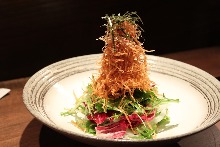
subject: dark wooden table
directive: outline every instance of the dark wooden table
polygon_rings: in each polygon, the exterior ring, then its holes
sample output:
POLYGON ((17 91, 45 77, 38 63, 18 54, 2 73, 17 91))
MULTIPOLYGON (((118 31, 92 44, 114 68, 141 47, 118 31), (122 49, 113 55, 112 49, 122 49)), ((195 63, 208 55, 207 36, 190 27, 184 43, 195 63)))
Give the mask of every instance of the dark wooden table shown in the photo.
MULTIPOLYGON (((42 147, 75 146, 82 146, 83 144, 72 140, 60 134, 44 125, 32 116, 28 111, 23 103, 22 94, 23 88, 29 77, 14 79, 0 82, 0 87, 8 88, 12 91, 2 99, 0 101, 0 147, 15 147, 19 146, 24 147, 42 147)), ((220 77, 220 47, 214 47, 210 48, 206 48, 168 54, 164 54, 163 56, 182 61, 198 67, 206 71, 214 76, 218 78, 220 77)), ((169 145, 176 147, 220 147, 220 121, 211 127, 199 133, 185 138, 175 144, 169 145)))

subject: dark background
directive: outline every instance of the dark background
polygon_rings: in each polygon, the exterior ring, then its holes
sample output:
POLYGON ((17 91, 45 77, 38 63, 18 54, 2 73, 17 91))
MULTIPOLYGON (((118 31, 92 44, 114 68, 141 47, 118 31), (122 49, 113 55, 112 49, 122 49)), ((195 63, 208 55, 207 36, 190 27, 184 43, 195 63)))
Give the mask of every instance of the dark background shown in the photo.
POLYGON ((137 11, 143 22, 142 28, 145 30, 141 35, 145 38, 144 45, 145 49, 154 49, 153 55, 161 55, 165 53, 177 52, 187 50, 220 45, 220 0, 193 0, 189 1, 179 0, 93 0, 0 0, 0 81, 16 78, 30 76, 45 66, 64 59, 87 54, 100 53, 104 42, 95 40, 104 34, 105 28, 101 26, 106 22, 100 18, 106 14, 123 14, 127 11, 137 11))

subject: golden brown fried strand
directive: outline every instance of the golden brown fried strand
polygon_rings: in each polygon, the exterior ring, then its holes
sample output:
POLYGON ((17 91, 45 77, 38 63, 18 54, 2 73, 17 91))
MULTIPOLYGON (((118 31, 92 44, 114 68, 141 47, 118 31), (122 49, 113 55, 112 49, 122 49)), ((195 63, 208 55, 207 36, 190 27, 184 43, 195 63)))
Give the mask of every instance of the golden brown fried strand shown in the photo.
POLYGON ((124 97, 126 93, 132 96, 135 89, 148 90, 150 89, 150 81, 147 72, 147 58, 145 54, 146 51, 138 40, 138 35, 140 32, 135 24, 125 21, 118 24, 114 24, 113 28, 107 28, 106 35, 101 38, 105 43, 103 51, 103 55, 101 61, 101 67, 99 71, 99 75, 98 78, 93 80, 92 86, 94 94, 99 97, 108 99, 109 98, 113 98, 124 97))

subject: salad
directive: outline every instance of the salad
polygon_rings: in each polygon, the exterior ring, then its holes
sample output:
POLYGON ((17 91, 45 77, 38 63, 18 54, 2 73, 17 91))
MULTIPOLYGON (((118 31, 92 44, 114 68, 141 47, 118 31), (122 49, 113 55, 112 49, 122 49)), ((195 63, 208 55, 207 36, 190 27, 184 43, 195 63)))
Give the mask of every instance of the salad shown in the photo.
POLYGON ((149 68, 147 64, 147 59, 146 52, 149 52, 143 48, 142 44, 139 40, 142 29, 136 22, 142 21, 136 12, 127 12, 122 15, 121 14, 102 17, 108 22, 103 26, 106 26, 106 31, 104 36, 100 37, 100 40, 104 41, 105 45, 103 48, 103 52, 100 64, 99 74, 91 77, 91 81, 84 91, 83 95, 76 99, 76 102, 73 108, 68 109, 60 114, 64 116, 73 116, 72 124, 84 131, 102 138, 120 139, 130 137, 128 138, 145 139, 151 139, 156 138, 157 133, 174 127, 177 125, 169 125, 170 121, 168 114, 168 110, 162 106, 167 103, 180 101, 177 99, 166 98, 164 94, 159 94, 155 83, 149 79, 148 72, 149 68))

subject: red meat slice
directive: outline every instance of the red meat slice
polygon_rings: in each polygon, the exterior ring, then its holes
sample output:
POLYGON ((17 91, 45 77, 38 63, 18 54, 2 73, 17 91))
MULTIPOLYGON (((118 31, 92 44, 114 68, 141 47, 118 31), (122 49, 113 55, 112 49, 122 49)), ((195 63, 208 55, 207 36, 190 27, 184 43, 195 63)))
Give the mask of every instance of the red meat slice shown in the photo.
MULTIPOLYGON (((113 114, 112 112, 110 113, 97 113, 92 115, 88 115, 87 118, 92 121, 94 121, 97 125, 96 129, 95 127, 96 133, 96 135, 99 137, 103 138, 118 139, 123 138, 125 134, 128 127, 130 127, 127 119, 123 115, 120 119, 120 121, 103 126, 98 126, 99 124, 101 124, 113 114)), ((133 113, 135 114, 128 115, 128 117, 133 128, 141 124, 143 120, 144 121, 148 121, 152 120, 155 116, 155 111, 156 113, 155 109, 151 114, 138 116, 140 115, 133 113)))
POLYGON ((123 138, 125 134, 128 127, 128 125, 125 120, 122 120, 117 122, 104 126, 98 126, 94 129, 96 129, 96 135, 99 137, 103 138, 118 139, 123 138))
POLYGON ((90 121, 94 121, 97 125, 101 124, 105 121, 106 121, 107 118, 111 123, 114 119, 113 118, 109 118, 116 112, 112 110, 110 110, 106 113, 102 112, 103 113, 96 113, 92 115, 88 115, 87 117, 90 121))
MULTIPOLYGON (((132 127, 135 127, 141 124, 143 120, 144 121, 151 121, 155 116, 156 111, 155 110, 150 114, 146 115, 144 114, 140 116, 137 116, 139 115, 134 113, 130 115, 128 115, 128 117, 131 123, 132 127)), ((123 116, 122 115, 121 120, 126 120, 125 116, 123 116)))
POLYGON ((93 121, 98 125, 104 122, 108 117, 109 116, 105 113, 95 113, 97 114, 89 115, 86 117, 91 121, 93 121))

